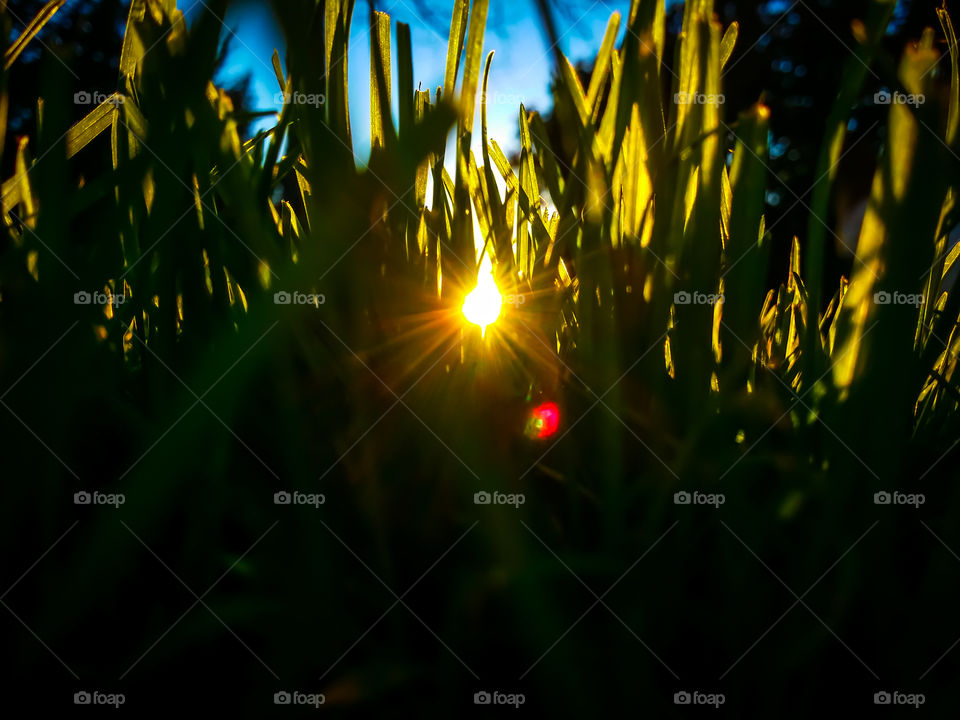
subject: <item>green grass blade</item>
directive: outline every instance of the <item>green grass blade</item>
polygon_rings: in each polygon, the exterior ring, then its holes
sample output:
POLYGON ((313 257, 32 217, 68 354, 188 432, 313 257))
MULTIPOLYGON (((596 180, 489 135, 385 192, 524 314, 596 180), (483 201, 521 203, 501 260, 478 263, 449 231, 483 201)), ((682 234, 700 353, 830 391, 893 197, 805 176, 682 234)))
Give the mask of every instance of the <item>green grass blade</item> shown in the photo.
POLYGON ((463 48, 464 40, 466 35, 469 9, 469 0, 455 0, 453 7, 446 60, 443 88, 443 97, 452 98, 453 96, 463 48))
POLYGON ((489 0, 475 0, 470 17, 462 90, 460 100, 462 111, 460 133, 472 133, 476 103, 476 98, 482 61, 483 44, 489 0))
POLYGON ((610 70, 611 60, 614 50, 614 44, 619 31, 621 16, 616 12, 611 15, 594 67, 586 95, 586 107, 590 112, 594 123, 598 117, 600 109, 601 92, 603 89, 610 70))
POLYGON ((413 126, 415 113, 414 108, 415 98, 413 85, 414 81, 410 27, 404 23, 398 23, 397 28, 398 81, 399 101, 399 137, 401 142, 405 141, 413 126))

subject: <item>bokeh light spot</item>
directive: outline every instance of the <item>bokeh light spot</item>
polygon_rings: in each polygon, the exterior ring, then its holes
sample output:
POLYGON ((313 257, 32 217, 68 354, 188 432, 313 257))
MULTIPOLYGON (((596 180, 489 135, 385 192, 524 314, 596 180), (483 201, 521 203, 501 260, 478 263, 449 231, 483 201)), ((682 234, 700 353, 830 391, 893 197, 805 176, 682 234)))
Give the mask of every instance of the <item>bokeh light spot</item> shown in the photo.
POLYGON ((525 429, 526 435, 533 438, 542 439, 549 437, 556 433, 559 425, 560 413, 557 404, 552 402, 546 402, 532 409, 525 429))

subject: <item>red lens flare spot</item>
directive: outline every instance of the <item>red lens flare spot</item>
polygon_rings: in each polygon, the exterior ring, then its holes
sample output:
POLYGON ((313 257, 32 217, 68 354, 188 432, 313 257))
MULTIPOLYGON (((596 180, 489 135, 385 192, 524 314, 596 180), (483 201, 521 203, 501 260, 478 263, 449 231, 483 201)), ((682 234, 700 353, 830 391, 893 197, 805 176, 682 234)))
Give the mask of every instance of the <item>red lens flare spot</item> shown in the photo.
POLYGON ((552 436, 557 430, 559 425, 560 414, 558 406, 552 402, 548 402, 535 407, 532 411, 526 426, 526 433, 529 437, 541 439, 552 436))

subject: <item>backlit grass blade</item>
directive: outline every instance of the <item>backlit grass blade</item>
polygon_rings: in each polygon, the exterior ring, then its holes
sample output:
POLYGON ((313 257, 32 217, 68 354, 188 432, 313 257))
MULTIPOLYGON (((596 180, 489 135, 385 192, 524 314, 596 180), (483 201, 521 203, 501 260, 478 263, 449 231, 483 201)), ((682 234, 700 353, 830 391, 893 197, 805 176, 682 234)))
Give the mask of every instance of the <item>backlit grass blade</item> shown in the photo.
POLYGON ((536 252, 532 232, 530 226, 539 205, 539 191, 534 164, 532 144, 525 108, 521 103, 519 117, 521 147, 520 170, 520 191, 518 202, 517 264, 522 277, 529 283, 531 279, 536 252))
POLYGON ((721 69, 725 67, 731 56, 734 51, 739 32, 739 23, 734 21, 727 29, 722 38, 720 51, 721 59, 721 69))
MULTIPOLYGON (((826 131, 814 175, 817 179, 812 190, 811 207, 812 218, 809 226, 804 277, 814 314, 819 314, 821 305, 826 229, 823 224, 828 216, 831 192, 842 153, 850 110, 856 101, 872 60, 878 49, 896 6, 896 0, 872 0, 869 6, 867 22, 858 26, 858 41, 853 55, 844 65, 840 90, 826 121, 826 131)), ((824 369, 825 360, 820 346, 818 324, 810 323, 804 343, 805 365, 814 377, 820 377, 824 369)))
POLYGON ((272 66, 276 76, 280 90, 285 92, 287 89, 287 82, 284 75, 278 51, 275 49, 272 56, 272 66))
POLYGON ((407 140, 408 134, 413 129, 415 94, 410 28, 406 23, 397 23, 398 88, 399 96, 399 139, 402 144, 407 140))
POLYGON ((117 92, 108 97, 84 118, 72 127, 68 132, 66 139, 66 153, 68 158, 75 155, 111 125, 114 117, 118 112, 118 108, 124 101, 124 97, 117 92))
MULTIPOLYGON (((684 278, 688 284, 686 292, 717 296, 721 249, 720 237, 722 148, 718 131, 720 124, 720 104, 709 100, 720 96, 720 24, 703 16, 691 31, 699 35, 699 52, 691 57, 699 68, 690 76, 699 78, 695 86, 709 99, 705 102, 694 105, 697 111, 688 113, 686 134, 700 133, 690 147, 691 162, 696 167, 689 177, 690 186, 696 185, 695 200, 686 199, 685 216, 689 219, 682 233, 682 248, 677 248, 682 260, 684 278)), ((688 413, 702 412, 702 405, 710 388, 711 377, 715 368, 710 348, 715 303, 693 303, 678 310, 673 349, 677 373, 685 373, 688 413)))
MULTIPOLYGON (((483 45, 489 0, 474 0, 469 19, 463 81, 459 101, 460 112, 457 135, 457 160, 453 199, 453 213, 452 262, 443 265, 444 273, 450 273, 452 278, 463 277, 464 267, 475 254, 472 221, 469 215, 470 196, 466 188, 467 179, 463 174, 466 164, 465 159, 469 156, 481 65, 483 61, 483 45)), ((468 278, 458 283, 465 286, 472 284, 474 278, 468 278)))
POLYGON ((138 24, 144 20, 146 10, 147 0, 132 0, 130 6, 124 35, 119 68, 120 77, 131 77, 135 74, 137 66, 145 51, 145 47, 137 29, 138 24))
POLYGON ((5 69, 9 69, 13 63, 31 41, 43 27, 65 3, 67 0, 50 0, 43 7, 4 54, 5 69))
POLYGON ((371 119, 371 148, 386 147, 388 132, 392 132, 391 103, 390 18, 386 13, 373 10, 371 17, 370 95, 371 119))
POLYGON ((943 7, 937 9, 938 17, 947 40, 951 63, 951 78, 946 139, 947 144, 952 147, 956 147, 958 127, 960 127, 960 53, 954 28, 945 2, 943 7))
MULTIPOLYGON (((426 194, 429 169, 429 158, 425 158, 418 166, 416 176, 415 200, 417 209, 422 209, 426 201, 426 194)), ((430 92, 416 90, 415 95, 414 107, 415 123, 422 123, 430 106, 430 92)))
POLYGON ((448 99, 453 97, 462 54, 463 46, 468 24, 469 6, 469 0, 454 0, 449 36, 442 95, 448 99))
POLYGON ((483 58, 483 44, 489 4, 489 0, 474 0, 470 15, 469 30, 467 39, 463 81, 460 102, 462 108, 460 131, 461 137, 465 133, 472 133, 476 103, 476 97, 483 58))
MULTIPOLYGON (((848 401, 848 412, 863 419, 854 426, 849 443, 855 448, 870 448, 875 464, 888 472, 900 470, 904 449, 895 439, 910 434, 917 397, 929 372, 921 366, 914 345, 920 303, 916 300, 923 288, 920 278, 931 263, 938 220, 949 177, 942 141, 927 129, 935 124, 932 105, 913 108, 904 104, 891 104, 889 111, 889 142, 878 166, 857 249, 857 261, 841 312, 836 351, 841 353, 833 372, 834 381, 848 401), (887 411, 882 419, 870 416, 865 409, 882 393, 887 411)), ((908 93, 929 95, 932 91, 930 72, 941 56, 934 48, 933 33, 925 32, 920 44, 906 47, 898 76, 908 93)))
POLYGON ((620 14, 615 11, 611 16, 595 62, 586 97, 586 106, 589 111, 594 122, 597 120, 600 108, 601 91, 604 86, 610 71, 611 57, 614 51, 614 47, 620 24, 620 14))
POLYGON ((582 125, 586 126, 590 119, 590 112, 587 106, 587 102, 582 85, 575 69, 568 59, 564 56, 563 61, 560 67, 561 75, 578 116, 582 125))
POLYGON ((490 141, 488 136, 487 113, 487 87, 494 51, 490 51, 487 56, 483 76, 481 95, 481 142, 485 191, 489 203, 493 233, 493 243, 497 260, 503 266, 501 272, 505 275, 515 276, 512 260, 511 238, 503 204, 496 181, 495 170, 490 154, 490 141))
MULTIPOLYGON (((350 28, 355 0, 325 0, 323 23, 325 46, 324 66, 326 70, 326 109, 329 126, 348 148, 353 148, 348 99, 348 65, 350 28)), ((353 158, 344 158, 344 163, 353 163, 353 158)))

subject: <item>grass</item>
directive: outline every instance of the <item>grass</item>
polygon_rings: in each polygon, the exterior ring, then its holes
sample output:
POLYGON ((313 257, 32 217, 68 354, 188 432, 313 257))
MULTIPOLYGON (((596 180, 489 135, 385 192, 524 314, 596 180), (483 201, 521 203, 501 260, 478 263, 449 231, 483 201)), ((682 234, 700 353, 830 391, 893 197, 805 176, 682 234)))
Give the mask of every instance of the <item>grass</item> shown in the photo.
MULTIPOLYGON (((736 51, 737 26, 720 27, 709 0, 687 2, 674 58, 667 59, 663 4, 635 1, 627 18, 612 15, 587 87, 560 54, 555 113, 565 148, 552 148, 543 117, 519 106, 520 161, 513 167, 486 127, 486 80, 498 65, 483 44, 488 2, 454 0, 443 88, 417 90, 408 26, 398 23, 394 50, 389 15, 371 11, 371 158, 358 168, 347 101, 347 46, 354 2, 297 0, 273 3, 288 51, 272 60, 286 102, 274 127, 249 139, 238 136, 236 108, 212 81, 225 2, 214 2, 189 30, 172 0, 133 0, 115 94, 70 128, 66 69, 49 62, 36 136, 18 143, 14 175, 2 185, 5 235, 0 250, 0 326, 5 546, 23 550, 1 564, 14 580, 66 530, 66 539, 10 595, 10 606, 48 647, 11 623, 16 682, 121 690, 132 707, 168 687, 163 701, 222 692, 267 709, 278 689, 319 692, 346 713, 409 707, 419 716, 446 714, 483 688, 526 693, 527 704, 563 716, 636 705, 670 713, 677 689, 722 692, 741 711, 779 706, 801 687, 824 687, 853 708, 870 704, 873 691, 914 688, 945 709, 956 658, 936 662, 958 631, 946 588, 956 587, 955 472, 959 295, 946 282, 959 254, 948 243, 957 197, 958 60, 955 34, 945 7, 938 14, 950 58, 942 63, 933 30, 906 50, 890 86, 932 98, 922 106, 893 105, 851 277, 823 278, 828 204, 850 112, 877 57, 894 2, 871 2, 826 127, 806 242, 777 236, 763 218, 770 112, 762 101, 731 119, 720 102, 724 66, 736 51), (484 336, 459 313, 486 256, 508 305, 484 336), (524 434, 535 405, 558 403, 559 433, 544 443, 524 434), (91 153, 109 153, 113 171, 73 182, 72 162, 91 153), (76 507, 70 499, 79 490, 125 494, 122 509, 76 507), (780 287, 765 287, 771 246, 793 241, 780 287), (321 508, 275 506, 273 493, 294 490, 325 495, 321 508), (875 506, 875 491, 925 494, 922 509, 875 506), (525 495, 521 507, 475 505, 480 490, 525 495), (674 503, 682 490, 724 496, 720 509, 674 503), (924 295, 917 307, 875 302, 876 293, 924 295), (124 298, 122 303, 74 304, 77 291, 124 298), (795 608, 773 636, 750 645, 786 609, 795 608), (276 304, 276 293, 314 297, 313 304, 276 304), (914 612, 922 632, 890 623, 914 612), (394 88, 400 100, 396 125, 388 107, 394 88), (456 133, 455 158, 444 158, 450 131, 456 133), (590 606, 582 625, 561 635, 590 606)), ((60 3, 53 2, 6 52, 5 86, 16 73, 16 57, 60 3)), ((822 701, 805 696, 789 706, 808 709, 822 701)))

